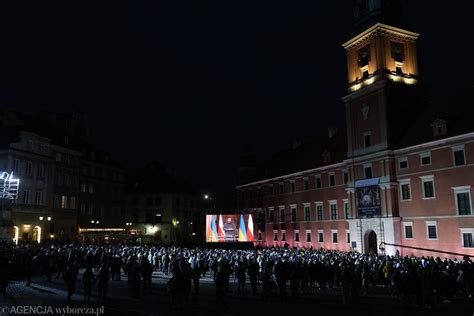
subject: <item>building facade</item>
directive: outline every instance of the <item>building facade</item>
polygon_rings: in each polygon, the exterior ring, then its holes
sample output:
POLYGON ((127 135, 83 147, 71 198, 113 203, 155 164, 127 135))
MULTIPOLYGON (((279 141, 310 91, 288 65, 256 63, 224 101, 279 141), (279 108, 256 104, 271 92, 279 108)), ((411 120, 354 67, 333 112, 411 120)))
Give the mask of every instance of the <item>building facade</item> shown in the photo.
POLYGON ((204 224, 200 221, 195 221, 197 214, 204 216, 198 210, 197 200, 194 191, 188 184, 174 176, 159 163, 152 163, 130 175, 129 188, 127 194, 127 208, 126 221, 129 225, 128 230, 134 238, 142 242, 149 242, 167 245, 183 244, 196 244, 204 231, 204 224))
POLYGON ((356 9, 356 35, 343 44, 347 54, 348 76, 348 94, 342 99, 345 105, 347 134, 345 138, 345 154, 330 144, 343 143, 333 136, 296 150, 288 158, 294 165, 299 156, 312 158, 312 163, 300 165, 290 172, 265 172, 253 181, 237 186, 240 210, 254 213, 259 219, 257 227, 259 244, 263 246, 291 246, 348 250, 353 249, 363 252, 384 252, 388 254, 459 257, 464 254, 474 256, 474 215, 472 209, 472 196, 474 181, 474 131, 469 121, 460 119, 474 99, 470 94, 434 103, 427 102, 418 75, 416 44, 419 34, 400 28, 397 14, 389 14, 394 6, 384 6, 387 1, 359 2, 356 9))
POLYGON ((52 162, 50 156, 50 146, 51 140, 31 132, 12 130, 3 132, 2 147, 0 150, 0 170, 10 172, 20 179, 20 184, 17 198, 13 203, 8 205, 10 213, 10 218, 13 226, 9 235, 13 238, 15 242, 22 241, 39 241, 45 238, 50 240, 52 214, 48 198, 51 193, 51 186, 52 162))
POLYGON ((79 194, 79 210, 78 219, 79 231, 83 239, 90 238, 98 240, 116 239, 122 239, 127 238, 125 223, 125 213, 126 191, 125 172, 108 154, 89 148, 83 150, 83 154, 81 157, 81 164, 79 194))

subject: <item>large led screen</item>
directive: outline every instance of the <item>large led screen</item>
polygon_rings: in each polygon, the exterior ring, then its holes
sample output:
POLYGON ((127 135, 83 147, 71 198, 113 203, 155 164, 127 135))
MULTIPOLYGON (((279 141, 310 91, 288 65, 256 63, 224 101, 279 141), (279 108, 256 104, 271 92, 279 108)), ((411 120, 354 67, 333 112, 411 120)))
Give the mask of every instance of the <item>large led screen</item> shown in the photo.
POLYGON ((254 228, 253 219, 251 214, 242 214, 238 215, 234 214, 228 215, 220 214, 216 215, 206 215, 206 242, 254 242, 254 228))

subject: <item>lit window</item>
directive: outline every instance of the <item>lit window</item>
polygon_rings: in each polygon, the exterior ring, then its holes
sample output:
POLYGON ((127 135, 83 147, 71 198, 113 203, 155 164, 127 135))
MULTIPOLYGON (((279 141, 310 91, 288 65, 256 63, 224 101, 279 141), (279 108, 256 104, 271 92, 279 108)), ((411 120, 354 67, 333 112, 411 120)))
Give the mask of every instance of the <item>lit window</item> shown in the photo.
POLYGON ((89 184, 89 193, 93 193, 94 191, 94 186, 91 182, 91 184, 89 184))
POLYGON ((62 197, 61 195, 61 208, 65 209, 66 207, 67 209, 67 196, 63 195, 62 197))

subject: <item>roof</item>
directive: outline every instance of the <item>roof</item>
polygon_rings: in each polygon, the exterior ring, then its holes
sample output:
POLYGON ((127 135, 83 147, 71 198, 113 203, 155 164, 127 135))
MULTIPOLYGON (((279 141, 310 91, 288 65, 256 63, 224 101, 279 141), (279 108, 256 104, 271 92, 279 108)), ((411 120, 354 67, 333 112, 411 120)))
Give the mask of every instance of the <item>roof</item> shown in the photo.
POLYGON ((396 149, 412 146, 436 140, 464 134, 474 131, 474 126, 472 120, 474 116, 474 89, 465 93, 449 97, 441 98, 429 104, 418 116, 410 127, 405 131, 400 140, 396 145, 396 149), (446 123, 446 133, 434 137, 432 124, 436 121, 446 123))
POLYGON ((155 162, 148 164, 146 167, 136 170, 128 176, 129 190, 130 193, 181 193, 194 194, 195 192, 194 188, 188 183, 172 174, 170 170, 165 168, 161 163, 155 162))
POLYGON ((327 137, 318 137, 297 147, 279 152, 269 159, 257 165, 256 176, 249 182, 253 182, 265 179, 273 178, 285 175, 326 166, 341 162, 345 159, 347 152, 347 139, 345 131, 338 131, 331 138, 327 137), (330 158, 327 160, 324 158, 330 158))

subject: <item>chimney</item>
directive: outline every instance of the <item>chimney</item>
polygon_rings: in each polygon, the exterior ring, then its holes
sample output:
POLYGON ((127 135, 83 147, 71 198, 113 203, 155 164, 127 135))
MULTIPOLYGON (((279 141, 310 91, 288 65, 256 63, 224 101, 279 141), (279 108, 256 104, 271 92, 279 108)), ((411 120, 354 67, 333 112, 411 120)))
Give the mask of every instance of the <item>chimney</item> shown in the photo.
POLYGON ((329 127, 328 130, 328 135, 329 139, 333 138, 338 132, 338 129, 335 127, 329 127))

